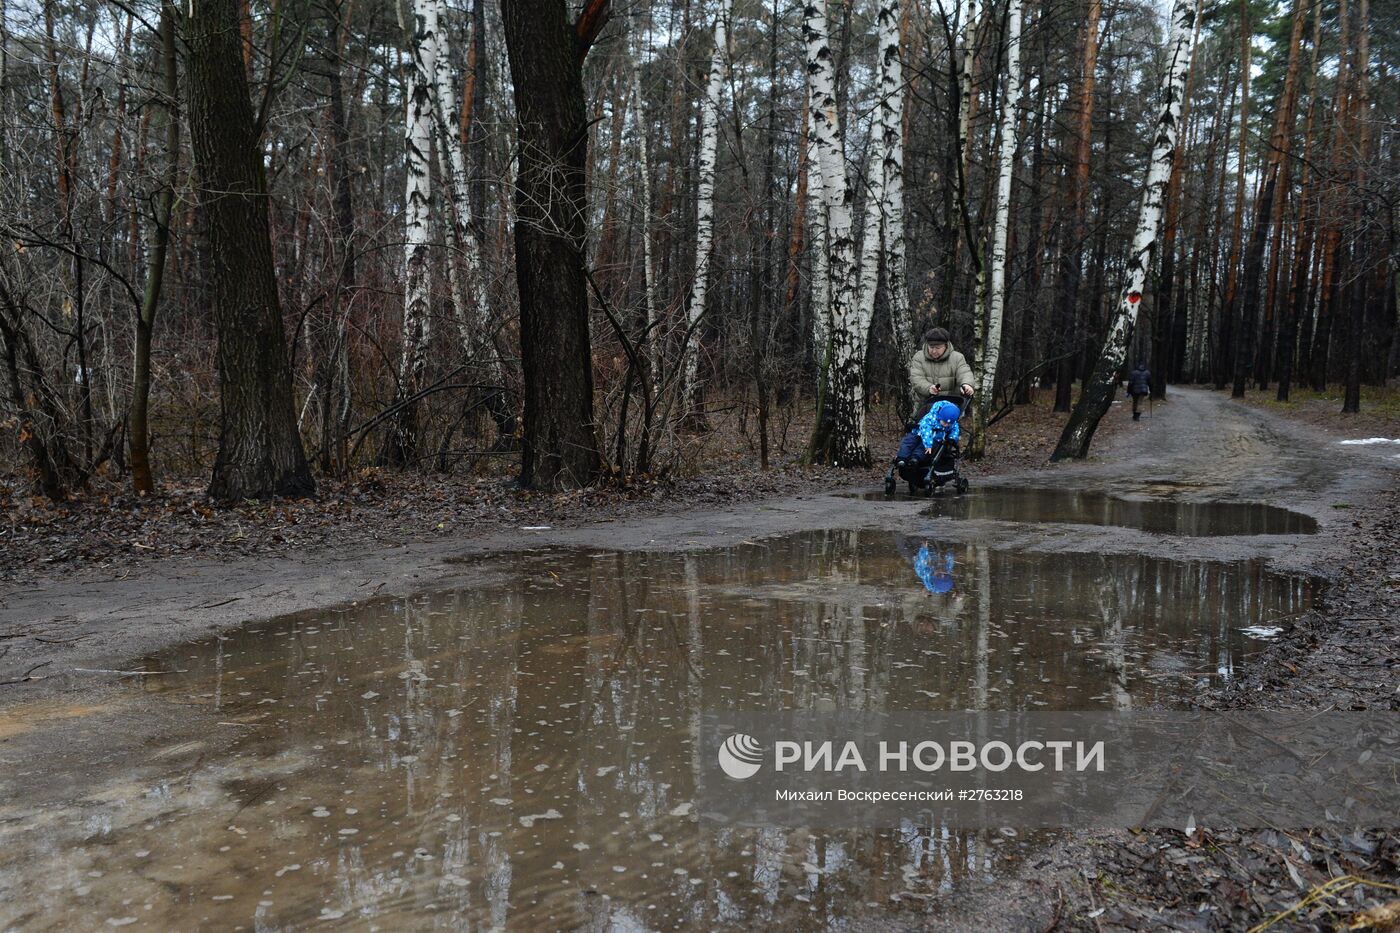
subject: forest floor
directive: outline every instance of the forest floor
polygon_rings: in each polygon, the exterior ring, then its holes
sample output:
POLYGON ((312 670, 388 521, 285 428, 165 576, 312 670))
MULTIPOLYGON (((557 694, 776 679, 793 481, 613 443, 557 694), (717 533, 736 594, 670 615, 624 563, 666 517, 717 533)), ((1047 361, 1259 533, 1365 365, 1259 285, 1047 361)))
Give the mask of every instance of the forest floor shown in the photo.
MULTIPOLYGON (((197 752, 159 763, 165 769, 194 768, 221 749, 207 725, 148 706, 105 707, 127 665, 144 654, 256 619, 368 599, 472 584, 481 578, 463 556, 521 547, 521 540, 620 548, 709 547, 792 530, 896 520, 908 502, 868 502, 826 494, 855 485, 874 490, 899 432, 881 424, 872 442, 878 466, 859 474, 786 465, 765 473, 752 468, 753 446, 737 428, 709 437, 700 474, 632 487, 545 497, 526 493, 504 480, 416 478, 373 472, 323 487, 319 500, 212 509, 191 482, 147 503, 109 492, 60 507, 10 495, 0 533, 0 762, 41 762, 44 779, 13 789, 12 806, 61 806, 136 770, 132 757, 200 735, 197 752)), ((1313 515, 1320 533, 1275 544, 1232 538, 1191 539, 1194 555, 1225 560, 1262 555, 1275 570, 1327 579, 1325 598, 1251 663, 1228 687, 1203 691, 1193 702, 1204 708, 1400 709, 1400 444, 1341 445, 1341 439, 1400 438, 1400 417, 1384 413, 1351 420, 1322 411, 1328 403, 1299 400, 1291 410, 1230 402, 1221 392, 1175 391, 1138 425, 1116 404, 1098 433, 1094 457, 1083 464, 1044 466, 1063 419, 1040 406, 1016 411, 995 427, 991 458, 968 468, 975 483, 1044 485, 1270 503, 1313 515)), ((855 927, 979 926, 989 929, 1238 929, 1284 914, 1279 928, 1328 928, 1400 897, 1400 889, 1356 883, 1400 884, 1400 840, 1387 833, 1157 832, 1065 835, 1023 863, 999 866, 996 882, 954 890, 944 902, 855 916, 855 927)), ((1176 542, 1117 530, 1064 525, 1034 537, 1036 547, 1074 551, 1129 547, 1169 557, 1180 552, 1176 542)))
MULTIPOLYGON (((205 496, 206 476, 167 479, 155 497, 134 496, 122 482, 98 480, 87 494, 61 504, 29 493, 18 477, 0 478, 0 584, 16 585, 71 578, 73 574, 123 576, 189 562, 337 552, 363 547, 457 540, 490 531, 547 524, 557 528, 845 487, 855 482, 876 482, 899 443, 900 430, 891 411, 876 410, 869 419, 870 447, 876 464, 869 473, 802 465, 802 448, 810 430, 810 418, 776 419, 769 471, 759 469, 755 423, 728 412, 713 417, 714 432, 688 436, 672 475, 557 494, 531 492, 506 475, 427 474, 366 467, 345 478, 321 477, 316 497, 216 506, 205 496)), ((1046 461, 1068 416, 1050 411, 1051 393, 1043 391, 1032 405, 1014 409, 991 428, 987 457, 966 467, 972 477, 993 475, 1035 467, 1046 461)), ((1110 438, 1123 421, 1117 408, 1100 429, 1099 439, 1110 438)))

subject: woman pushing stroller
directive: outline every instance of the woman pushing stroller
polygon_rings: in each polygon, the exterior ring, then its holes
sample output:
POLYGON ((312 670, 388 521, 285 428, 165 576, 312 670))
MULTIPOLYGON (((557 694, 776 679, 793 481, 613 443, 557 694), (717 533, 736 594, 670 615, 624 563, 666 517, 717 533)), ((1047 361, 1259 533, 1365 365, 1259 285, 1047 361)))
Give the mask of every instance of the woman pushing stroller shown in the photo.
POLYGON ((948 332, 941 328, 932 328, 924 334, 923 346, 909 362, 909 384, 916 406, 915 416, 886 477, 885 488, 887 496, 894 493, 898 477, 906 480, 911 495, 921 490, 931 493, 950 482, 958 493, 966 491, 967 483, 957 470, 960 432, 959 420, 966 402, 973 393, 973 374, 963 355, 952 348, 948 332))

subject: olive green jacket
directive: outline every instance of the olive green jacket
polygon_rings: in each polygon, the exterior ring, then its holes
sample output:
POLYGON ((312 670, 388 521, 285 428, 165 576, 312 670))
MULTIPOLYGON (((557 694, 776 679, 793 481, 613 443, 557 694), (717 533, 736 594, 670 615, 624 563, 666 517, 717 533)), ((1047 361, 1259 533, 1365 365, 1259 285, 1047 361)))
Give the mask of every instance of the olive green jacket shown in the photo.
POLYGON ((963 384, 976 385, 973 373, 963 354, 957 351, 950 343, 946 352, 939 360, 928 358, 926 347, 921 347, 911 359, 908 366, 908 382, 913 401, 917 405, 929 396, 930 385, 938 384, 942 394, 957 394, 963 384))

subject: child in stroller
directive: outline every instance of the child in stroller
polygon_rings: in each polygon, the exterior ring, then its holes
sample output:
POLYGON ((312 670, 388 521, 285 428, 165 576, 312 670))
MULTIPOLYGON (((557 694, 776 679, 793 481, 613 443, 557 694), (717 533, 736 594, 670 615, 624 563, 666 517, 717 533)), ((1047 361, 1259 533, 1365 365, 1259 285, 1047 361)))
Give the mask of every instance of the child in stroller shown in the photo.
POLYGON ((906 482, 911 496, 922 491, 929 496, 943 486, 951 484, 958 494, 966 492, 968 485, 957 469, 960 432, 959 420, 963 410, 964 397, 953 395, 933 397, 928 409, 906 435, 885 479, 885 495, 893 495, 900 477, 906 482))

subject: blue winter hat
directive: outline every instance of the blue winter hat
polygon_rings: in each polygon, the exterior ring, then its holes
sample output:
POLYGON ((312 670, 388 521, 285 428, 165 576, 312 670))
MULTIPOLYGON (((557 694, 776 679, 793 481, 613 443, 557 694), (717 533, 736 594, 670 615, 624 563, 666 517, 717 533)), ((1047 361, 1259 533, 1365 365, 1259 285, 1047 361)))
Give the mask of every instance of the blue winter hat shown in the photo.
POLYGON ((936 420, 941 421, 955 421, 960 418, 961 410, 956 404, 948 401, 941 401, 934 407, 934 415, 936 420))

